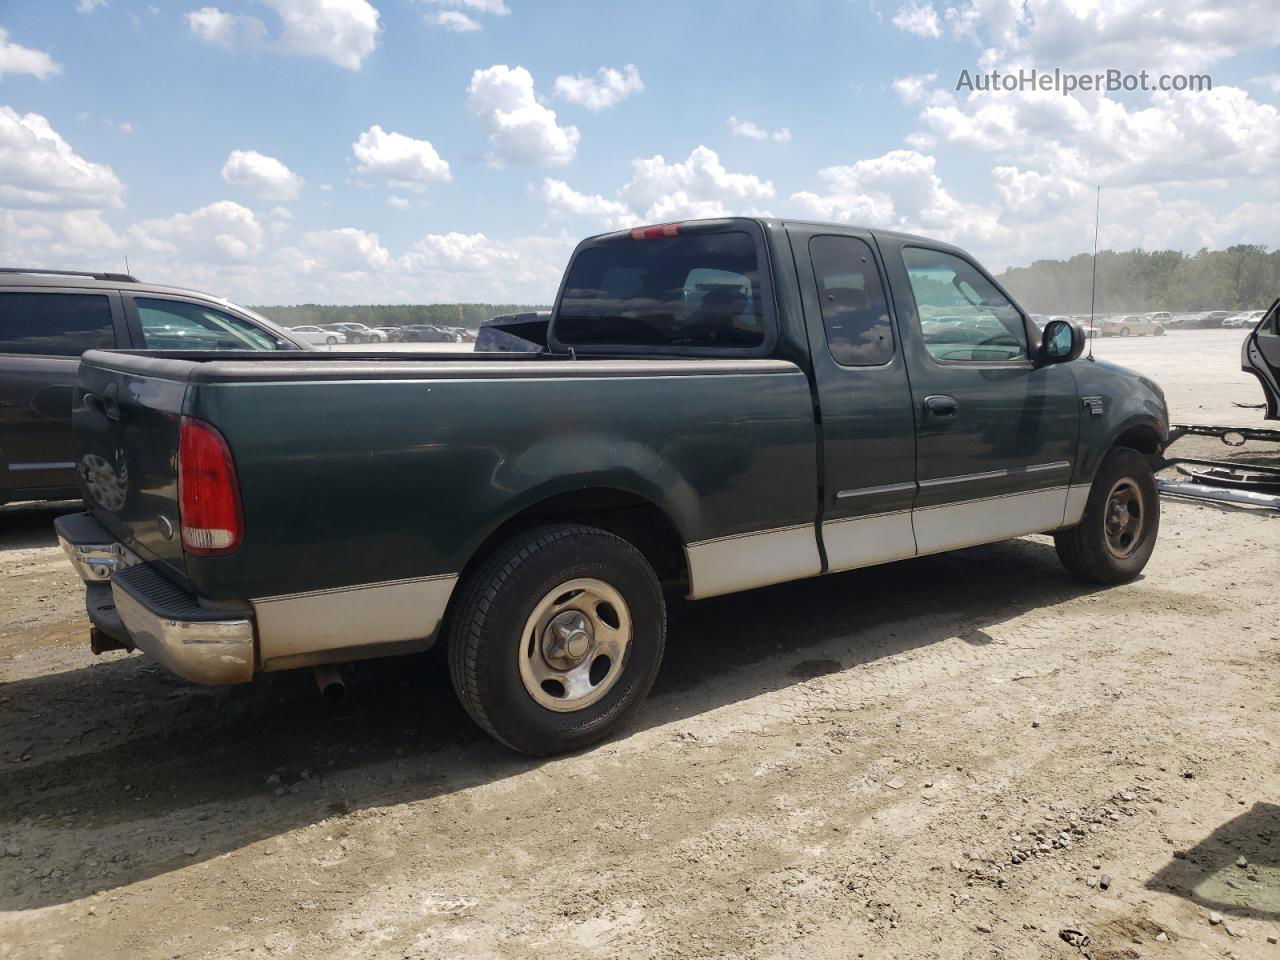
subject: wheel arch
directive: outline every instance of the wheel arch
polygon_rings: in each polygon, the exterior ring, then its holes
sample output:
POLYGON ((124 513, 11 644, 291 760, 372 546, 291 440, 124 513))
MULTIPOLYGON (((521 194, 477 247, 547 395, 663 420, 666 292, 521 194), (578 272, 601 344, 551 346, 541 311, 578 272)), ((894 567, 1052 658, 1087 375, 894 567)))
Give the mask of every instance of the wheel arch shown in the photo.
MULTIPOLYGON (((526 495, 517 507, 491 526, 478 538, 458 576, 458 586, 464 584, 496 549, 524 531, 549 523, 579 523, 603 529, 629 542, 645 556, 664 588, 684 592, 690 580, 685 538, 673 517, 651 497, 623 486, 603 483, 590 483, 566 489, 550 486, 526 495)), ((441 639, 448 637, 448 623, 462 590, 454 589, 437 635, 441 639)))

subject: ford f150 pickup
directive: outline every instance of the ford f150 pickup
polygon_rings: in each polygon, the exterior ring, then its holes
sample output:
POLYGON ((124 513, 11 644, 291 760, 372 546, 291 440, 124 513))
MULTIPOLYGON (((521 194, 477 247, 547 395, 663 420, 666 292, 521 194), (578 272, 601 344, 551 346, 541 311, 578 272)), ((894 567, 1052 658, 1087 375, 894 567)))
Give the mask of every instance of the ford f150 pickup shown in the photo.
POLYGON ((1165 399, 1155 383, 1111 364, 1082 359, 1084 332, 1067 320, 1050 321, 1042 333, 992 277, 960 249, 920 237, 834 225, 735 218, 644 227, 591 238, 577 246, 535 352, 431 355, 249 354, 89 351, 82 360, 73 421, 87 513, 60 519, 59 538, 87 585, 94 648, 138 648, 196 683, 244 683, 258 672, 329 664, 445 644, 454 687, 469 713, 489 733, 517 750, 540 755, 576 748, 606 737, 647 695, 663 655, 668 597, 703 598, 1035 533, 1052 533, 1067 569, 1096 583, 1128 582, 1144 568, 1156 541, 1160 507, 1150 465, 1168 438, 1165 399))

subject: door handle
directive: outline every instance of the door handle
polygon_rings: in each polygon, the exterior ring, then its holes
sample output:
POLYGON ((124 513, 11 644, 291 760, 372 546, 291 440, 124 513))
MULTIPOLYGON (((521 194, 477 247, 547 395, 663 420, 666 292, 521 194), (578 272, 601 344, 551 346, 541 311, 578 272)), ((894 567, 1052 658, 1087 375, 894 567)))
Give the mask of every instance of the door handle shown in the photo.
POLYGON ((954 419, 958 413, 958 402, 952 397, 944 395, 934 395, 925 398, 924 405, 927 414, 938 419, 954 419))

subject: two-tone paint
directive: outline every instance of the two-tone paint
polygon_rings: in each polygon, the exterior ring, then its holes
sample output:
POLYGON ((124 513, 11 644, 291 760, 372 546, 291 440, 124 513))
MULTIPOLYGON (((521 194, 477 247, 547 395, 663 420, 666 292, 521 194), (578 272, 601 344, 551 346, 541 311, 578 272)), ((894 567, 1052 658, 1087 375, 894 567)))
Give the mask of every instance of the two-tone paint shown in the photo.
POLYGON ((1037 330, 1024 313, 1027 350, 1022 360, 941 363, 926 350, 901 250, 920 245, 969 258, 954 247, 906 235, 822 224, 731 220, 725 226, 756 231, 767 254, 770 286, 768 356, 577 359, 509 356, 297 355, 192 357, 86 354, 76 419, 80 458, 98 457, 122 471, 125 501, 115 509, 94 505, 113 535, 213 607, 253 612, 261 670, 427 647, 447 614, 454 586, 477 556, 521 518, 555 503, 557 516, 620 499, 652 509, 654 524, 680 544, 688 596, 700 598, 1073 525, 1079 521, 1094 470, 1107 449, 1121 440, 1156 453, 1167 433, 1163 397, 1153 383, 1107 363, 1037 363, 1037 330), (807 244, 824 235, 855 236, 869 244, 888 295, 895 350, 879 367, 841 367, 828 351, 807 244), (247 534, 236 554, 215 558, 184 556, 176 540, 175 435, 181 414, 216 424, 234 452, 247 534), (951 415, 936 418, 930 397, 953 400, 951 415), (102 399, 111 388, 119 416, 113 420, 102 399))

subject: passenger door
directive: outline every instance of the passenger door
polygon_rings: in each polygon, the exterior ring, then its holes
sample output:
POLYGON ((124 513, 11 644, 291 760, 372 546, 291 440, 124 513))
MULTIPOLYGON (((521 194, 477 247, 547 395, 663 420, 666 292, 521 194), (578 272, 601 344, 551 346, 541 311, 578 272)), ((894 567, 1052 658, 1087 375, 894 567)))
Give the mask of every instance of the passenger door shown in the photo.
POLYGON ((1073 372, 1065 364, 1037 366, 1032 361, 1034 326, 982 268, 955 252, 896 241, 890 277, 903 326, 912 401, 916 416, 916 478, 919 488, 912 513, 918 552, 924 554, 1058 528, 1063 523, 1079 429, 1079 401, 1073 372))
POLYGON ((71 431, 72 394, 76 384, 80 353, 93 348, 112 348, 126 342, 118 297, 113 291, 83 290, 58 291, 47 288, 7 288, 0 293, 0 500, 78 495, 71 431))
POLYGON ((1280 298, 1274 303, 1245 341, 1242 350, 1242 368, 1256 376, 1262 385, 1266 403, 1266 419, 1275 420, 1280 419, 1280 298))
POLYGON ((905 364, 872 238, 867 234, 791 226, 788 230, 797 264, 821 414, 822 496, 821 536, 830 572, 914 556, 917 551, 910 518, 915 491, 915 425, 905 364))

